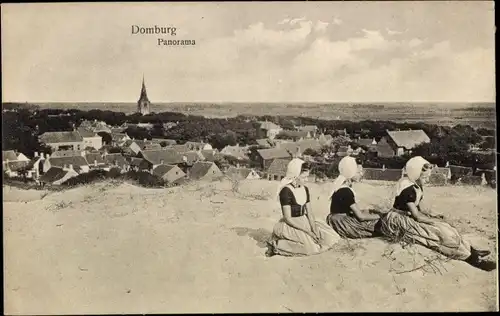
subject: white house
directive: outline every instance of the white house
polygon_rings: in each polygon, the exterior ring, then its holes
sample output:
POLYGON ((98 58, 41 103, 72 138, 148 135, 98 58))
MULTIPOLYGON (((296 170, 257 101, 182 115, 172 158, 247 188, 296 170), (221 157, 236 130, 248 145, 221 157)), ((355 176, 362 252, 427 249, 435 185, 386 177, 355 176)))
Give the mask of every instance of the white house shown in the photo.
POLYGON ((54 167, 69 168, 70 164, 73 170, 79 173, 85 173, 89 172, 90 168, 88 163, 86 159, 82 156, 62 157, 50 157, 50 155, 47 155, 47 159, 45 159, 43 167, 43 171, 46 172, 51 168, 54 167))
POLYGON ((103 146, 102 141, 102 137, 96 133, 83 128, 78 128, 78 133, 82 136, 83 140, 83 148, 90 147, 94 148, 98 150, 99 149, 103 146))

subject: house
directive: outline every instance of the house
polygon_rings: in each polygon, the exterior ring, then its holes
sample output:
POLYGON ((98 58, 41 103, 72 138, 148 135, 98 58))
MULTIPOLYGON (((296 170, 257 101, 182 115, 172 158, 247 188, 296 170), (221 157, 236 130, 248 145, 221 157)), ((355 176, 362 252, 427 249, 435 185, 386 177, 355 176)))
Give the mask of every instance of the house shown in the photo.
POLYGON ((87 173, 90 169, 87 161, 84 157, 80 156, 64 157, 52 157, 49 155, 47 155, 47 159, 44 162, 43 171, 47 172, 50 168, 55 166, 58 167, 66 168, 71 165, 73 170, 79 173, 87 173))
POLYGON ((261 146, 259 147, 269 148, 273 147, 273 144, 267 139, 257 139, 256 142, 257 142, 257 145, 261 146))
MULTIPOLYGON (((106 132, 104 133, 112 134, 114 129, 115 133, 116 132, 117 128, 111 128, 103 121, 96 121, 98 120, 90 121, 86 120, 81 123, 79 127, 80 127, 95 133, 106 132)), ((119 132, 123 131, 125 129, 121 129, 119 132)))
POLYGON ((235 158, 238 160, 249 160, 249 159, 248 155, 249 151, 248 147, 242 147, 238 144, 234 146, 229 146, 229 145, 223 148, 220 152, 221 155, 226 156, 230 156, 235 158))
POLYGON ((182 154, 182 159, 184 163, 188 166, 192 166, 198 161, 203 161, 206 159, 205 158, 201 152, 202 151, 189 151, 182 154))
POLYGON ((211 162, 204 162, 200 161, 195 163, 189 171, 188 175, 190 179, 197 180, 207 180, 212 181, 223 177, 223 174, 216 164, 211 162))
POLYGON ((181 154, 175 150, 168 148, 160 150, 143 150, 138 156, 143 158, 150 163, 153 169, 157 166, 163 164, 176 165, 181 164, 185 162, 183 158, 184 155, 181 154))
POLYGON ((108 165, 107 164, 103 157, 100 153, 87 153, 85 157, 88 163, 90 168, 103 168, 108 165))
POLYGON ((126 151, 127 151, 134 155, 138 155, 141 151, 142 150, 140 146, 137 144, 135 140, 128 140, 123 143, 122 147, 126 149, 126 151))
POLYGON ((266 122, 260 122, 260 129, 264 134, 265 132, 266 137, 270 139, 274 139, 283 129, 278 125, 272 122, 264 121, 266 122))
POLYGON ((122 154, 105 154, 103 157, 105 163, 110 169, 113 168, 117 168, 121 169, 121 171, 125 172, 129 170, 130 168, 129 164, 125 158, 122 154))
POLYGON ((181 154, 182 153, 189 151, 191 151, 190 150, 186 144, 178 144, 174 145, 171 145, 166 148, 174 150, 181 154))
POLYGON ((316 137, 318 131, 318 127, 314 125, 304 125, 306 126, 301 126, 297 127, 297 130, 301 132, 304 132, 308 133, 311 137, 316 137))
POLYGON ((131 157, 128 163, 129 165, 129 169, 133 171, 149 171, 153 169, 154 167, 152 163, 147 160, 143 158, 131 157))
POLYGON ((227 169, 225 174, 232 179, 244 180, 245 179, 260 179, 260 175, 253 169, 247 168, 243 168, 231 166, 227 169))
POLYGON ((113 132, 111 135, 113 145, 118 146, 122 145, 125 142, 132 139, 125 133, 120 133, 113 132))
POLYGON ((33 176, 33 165, 31 161, 30 160, 26 161, 22 160, 21 161, 17 160, 15 161, 7 161, 3 163, 4 170, 10 178, 11 177, 18 177, 22 176, 22 174, 21 170, 24 170, 24 175, 28 178, 32 178, 33 176))
POLYGON ((38 180, 42 185, 51 184, 55 185, 59 185, 71 178, 78 176, 78 173, 74 170, 70 167, 66 168, 56 167, 51 167, 46 173, 41 176, 38 180))
POLYGON ((375 148, 376 156, 384 158, 388 158, 396 156, 396 150, 394 150, 394 147, 389 144, 386 137, 384 137, 372 148, 375 148))
POLYGON ((162 148, 163 147, 159 144, 153 143, 145 143, 141 148, 141 150, 161 150, 162 148))
POLYGON ((154 138, 150 141, 153 143, 159 144, 160 146, 164 147, 168 146, 175 145, 177 144, 176 140, 171 139, 155 138, 154 138), (166 146, 162 146, 162 144, 164 145, 166 146))
POLYGON ((67 149, 76 150, 82 150, 86 147, 84 147, 83 137, 76 131, 65 131, 63 132, 46 132, 39 136, 39 141, 52 148, 53 151, 62 150, 69 150, 67 149))
POLYGON ((403 170, 401 169, 396 169, 376 168, 363 168, 363 178, 367 180, 371 180, 392 181, 398 181, 402 178, 403 170))
POLYGON ((275 137, 277 137, 281 139, 289 139, 295 141, 302 139, 308 139, 312 137, 311 133, 306 131, 297 131, 287 130, 283 130, 275 137))
POLYGON ((103 146, 102 137, 95 132, 92 131, 81 127, 80 126, 77 130, 78 133, 82 136, 83 140, 83 148, 85 148, 90 147, 98 150, 99 149, 103 146))
POLYGON ((60 151, 56 151, 51 154, 51 157, 55 158, 60 157, 67 157, 80 156, 84 157, 85 155, 85 151, 81 150, 58 150, 60 151))
POLYGON ((361 146, 363 146, 367 148, 369 148, 372 146, 377 145, 377 143, 375 139, 367 138, 357 138, 359 139, 355 140, 355 143, 361 146))
POLYGON ((321 144, 318 140, 310 139, 304 139, 306 140, 301 140, 296 142, 292 142, 278 143, 276 147, 276 148, 285 149, 291 156, 298 157, 302 157, 303 153, 308 149, 315 150, 313 151, 318 151, 322 148, 321 144))
POLYGON ((30 161, 30 159, 22 153, 17 153, 17 161, 30 161))
POLYGON ((267 180, 275 180, 279 181, 285 177, 288 165, 291 160, 291 158, 287 158, 289 159, 274 159, 271 163, 269 167, 265 172, 265 176, 267 180))
POLYGON ((203 160, 207 161, 214 162, 218 159, 218 153, 214 150, 202 150, 201 153, 205 159, 203 160))
POLYGON ((386 130, 388 136, 386 139, 387 143, 392 147, 398 157, 410 152, 417 146, 424 143, 430 143, 430 139, 427 135, 423 130, 414 130, 394 131, 390 131, 386 130))
POLYGON ((188 150, 209 150, 213 149, 211 145, 207 143, 199 142, 191 142, 189 141, 185 143, 185 144, 188 150))
POLYGON ((186 175, 178 166, 174 165, 168 165, 162 164, 164 165, 159 165, 153 169, 153 170, 152 174, 160 178, 168 183, 174 183, 177 181, 186 177, 186 175))
POLYGON ((273 160, 283 158, 291 158, 290 154, 286 149, 282 148, 271 148, 269 149, 263 149, 257 150, 259 162, 263 170, 267 170, 271 164, 273 160))
POLYGON ((2 151, 2 162, 11 161, 16 161, 18 160, 17 156, 18 157, 17 153, 13 150, 8 150, 6 151, 2 151))

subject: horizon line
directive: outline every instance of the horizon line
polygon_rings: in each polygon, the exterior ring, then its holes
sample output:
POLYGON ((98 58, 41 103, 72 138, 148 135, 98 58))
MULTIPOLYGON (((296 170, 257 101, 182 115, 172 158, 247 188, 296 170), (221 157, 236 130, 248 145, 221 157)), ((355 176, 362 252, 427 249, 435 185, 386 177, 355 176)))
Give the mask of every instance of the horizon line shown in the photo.
MULTIPOLYGON (((428 103, 441 104, 496 104, 496 100, 494 101, 368 101, 295 101, 163 101, 151 102, 151 105, 160 104, 180 104, 178 103, 187 104, 191 103, 212 104, 261 104, 265 103, 270 104, 370 104, 374 105, 395 104, 405 103, 416 104, 424 104, 428 103)), ((130 101, 2 101, 2 103, 6 103, 35 104, 40 103, 44 104, 51 103, 81 103, 85 104, 100 103, 118 103, 135 104, 138 102, 130 101)))

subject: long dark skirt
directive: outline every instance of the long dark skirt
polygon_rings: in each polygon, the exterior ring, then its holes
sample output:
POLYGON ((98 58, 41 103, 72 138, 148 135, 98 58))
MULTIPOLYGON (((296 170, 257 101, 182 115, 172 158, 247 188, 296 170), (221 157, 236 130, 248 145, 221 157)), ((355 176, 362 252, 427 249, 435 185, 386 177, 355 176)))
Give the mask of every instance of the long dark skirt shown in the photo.
POLYGON ((359 221, 356 217, 346 214, 329 214, 326 220, 329 225, 342 237, 351 239, 368 238, 380 236, 380 220, 363 221, 359 221))

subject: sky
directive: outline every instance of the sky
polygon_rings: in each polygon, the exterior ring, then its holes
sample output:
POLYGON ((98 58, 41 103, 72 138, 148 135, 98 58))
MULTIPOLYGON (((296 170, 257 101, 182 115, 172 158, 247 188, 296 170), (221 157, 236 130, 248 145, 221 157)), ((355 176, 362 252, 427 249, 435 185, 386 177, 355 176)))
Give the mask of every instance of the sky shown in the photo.
POLYGON ((495 102, 494 3, 485 1, 465 2, 384 2, 284 2, 136 3, 2 4, 1 12, 2 76, 2 102, 136 102, 139 96, 143 74, 151 102, 495 102), (132 34, 132 25, 176 27, 176 35, 132 34), (158 38, 196 41, 193 46, 157 46, 158 38))

